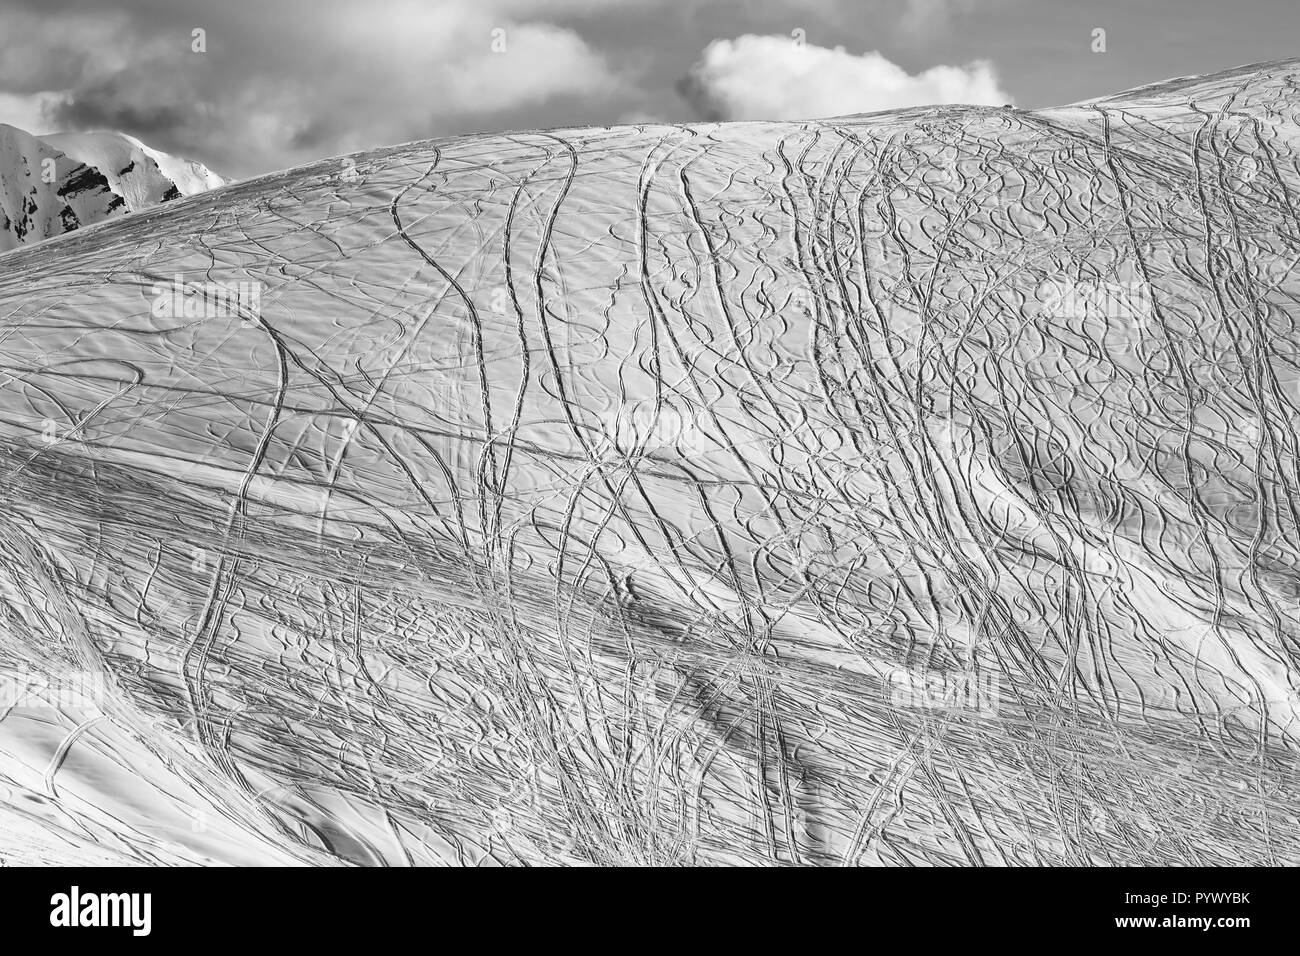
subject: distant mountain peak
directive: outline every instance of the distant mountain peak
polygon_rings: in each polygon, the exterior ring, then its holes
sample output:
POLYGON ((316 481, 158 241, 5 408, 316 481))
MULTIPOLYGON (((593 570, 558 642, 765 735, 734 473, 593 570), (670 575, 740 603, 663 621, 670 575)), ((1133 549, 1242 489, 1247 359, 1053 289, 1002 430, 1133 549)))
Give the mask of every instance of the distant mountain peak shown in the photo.
POLYGON ((47 239, 86 225, 222 186, 231 182, 197 162, 161 152, 124 133, 112 131, 35 135, 6 124, 0 124, 0 252, 47 239))

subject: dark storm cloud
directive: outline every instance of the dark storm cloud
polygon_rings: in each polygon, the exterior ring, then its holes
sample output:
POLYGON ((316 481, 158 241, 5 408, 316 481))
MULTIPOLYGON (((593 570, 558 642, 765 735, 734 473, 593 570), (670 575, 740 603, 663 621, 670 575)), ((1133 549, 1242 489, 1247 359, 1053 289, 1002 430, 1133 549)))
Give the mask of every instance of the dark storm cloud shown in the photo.
POLYGON ((147 137, 185 128, 193 116, 193 99, 183 82, 162 87, 152 82, 141 84, 136 76, 125 73, 110 77, 94 86, 77 90, 74 96, 55 105, 51 110, 53 123, 67 129, 93 129, 104 128, 129 130, 136 135, 147 137))

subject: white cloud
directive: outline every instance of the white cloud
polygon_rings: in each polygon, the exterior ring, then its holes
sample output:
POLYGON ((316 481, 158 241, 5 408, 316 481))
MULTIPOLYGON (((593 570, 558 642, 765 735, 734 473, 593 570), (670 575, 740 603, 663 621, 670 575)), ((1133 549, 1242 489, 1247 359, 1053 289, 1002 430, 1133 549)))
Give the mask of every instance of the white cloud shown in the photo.
POLYGON ((44 92, 28 95, 0 93, 0 123, 17 127, 35 135, 42 135, 56 131, 55 126, 51 119, 64 100, 60 93, 44 92))
POLYGON ((745 35, 733 40, 722 39, 711 42, 691 71, 686 89, 701 112, 713 119, 807 119, 933 104, 1003 105, 1013 100, 1001 87, 991 63, 980 60, 964 66, 937 65, 912 76, 876 51, 856 55, 839 48, 829 49, 795 41, 792 37, 745 35))
POLYGON ((0 122, 62 130, 118 128, 170 152, 194 156, 226 175, 241 176, 352 150, 466 129, 514 128, 528 122, 528 112, 567 100, 605 104, 629 93, 621 66, 612 66, 574 29, 545 18, 618 2, 609 0, 313 0, 311 19, 304 23, 302 0, 262 0, 256 17, 202 0, 167 0, 152 19, 106 10, 82 10, 81 0, 48 0, 51 10, 15 12, 0 39, 0 122), (196 25, 206 29, 207 53, 192 52, 190 30, 196 25), (33 95, 43 89, 57 91, 44 101, 33 95))
POLYGON ((536 104, 558 95, 588 93, 617 86, 618 81, 608 70, 603 57, 596 53, 573 31, 541 23, 502 27, 503 52, 460 58, 447 69, 445 77, 445 95, 462 110, 490 111, 536 104))
POLYGON ((614 120, 614 125, 661 125, 671 122, 661 114, 644 110, 631 110, 620 115, 614 120))

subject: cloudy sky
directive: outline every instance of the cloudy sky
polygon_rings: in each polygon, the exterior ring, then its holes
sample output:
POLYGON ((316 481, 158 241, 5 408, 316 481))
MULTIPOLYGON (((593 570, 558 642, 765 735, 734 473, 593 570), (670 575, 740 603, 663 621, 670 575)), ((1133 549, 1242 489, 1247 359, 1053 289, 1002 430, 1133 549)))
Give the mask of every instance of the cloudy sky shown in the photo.
POLYGON ((368 147, 460 132, 642 121, 817 117, 943 101, 1048 107, 1163 79, 1300 54, 1300 4, 1294 0, 818 0, 281 0, 0 0, 0 120, 39 133, 110 128, 132 133, 152 146, 201 160, 220 173, 239 178, 368 147), (1092 50, 1097 28, 1105 30, 1105 53, 1092 50))

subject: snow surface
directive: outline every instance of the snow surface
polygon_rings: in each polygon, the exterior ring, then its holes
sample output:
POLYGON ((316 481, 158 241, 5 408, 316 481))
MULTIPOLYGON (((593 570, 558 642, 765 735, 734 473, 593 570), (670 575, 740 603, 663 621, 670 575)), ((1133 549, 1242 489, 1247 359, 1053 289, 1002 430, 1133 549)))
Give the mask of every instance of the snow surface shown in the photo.
POLYGON ((812 122, 616 127, 462 137, 385 148, 252 180, 4 255, 0 272, 1 661, 56 683, 89 673, 104 689, 75 705, 0 709, 0 855, 49 862, 389 864, 635 863, 878 864, 1296 864, 1300 615, 1300 355, 1295 88, 1300 63, 1286 62, 1054 111, 949 107, 812 122))

